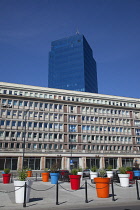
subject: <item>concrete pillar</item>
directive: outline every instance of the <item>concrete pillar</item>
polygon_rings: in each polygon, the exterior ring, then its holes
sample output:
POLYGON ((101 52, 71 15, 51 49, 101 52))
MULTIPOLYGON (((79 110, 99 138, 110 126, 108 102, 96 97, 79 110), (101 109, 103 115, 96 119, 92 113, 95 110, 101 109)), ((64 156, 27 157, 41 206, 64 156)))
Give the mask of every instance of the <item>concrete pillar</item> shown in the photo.
POLYGON ((105 168, 105 162, 104 157, 101 157, 100 160, 100 168, 105 168))
POLYGON ((123 167, 122 166, 122 157, 118 157, 117 164, 117 168, 123 167))
POLYGON ((17 165, 17 169, 22 169, 23 159, 23 157, 19 156, 18 159, 17 165))
POLYGON ((46 158, 45 157, 41 157, 40 166, 40 170, 44 170, 45 168, 45 164, 46 158))

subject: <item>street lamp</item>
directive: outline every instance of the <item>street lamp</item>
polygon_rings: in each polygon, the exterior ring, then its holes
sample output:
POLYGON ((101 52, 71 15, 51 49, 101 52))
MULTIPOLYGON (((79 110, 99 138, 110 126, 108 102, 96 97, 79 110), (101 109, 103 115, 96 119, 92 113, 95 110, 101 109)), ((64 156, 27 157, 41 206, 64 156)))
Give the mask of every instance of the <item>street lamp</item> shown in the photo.
POLYGON ((25 142, 26 138, 25 140, 26 136, 26 119, 27 113, 29 110, 28 108, 25 112, 24 110, 24 130, 23 143, 23 150, 22 163, 22 170, 24 167, 24 162, 25 148, 25 142))

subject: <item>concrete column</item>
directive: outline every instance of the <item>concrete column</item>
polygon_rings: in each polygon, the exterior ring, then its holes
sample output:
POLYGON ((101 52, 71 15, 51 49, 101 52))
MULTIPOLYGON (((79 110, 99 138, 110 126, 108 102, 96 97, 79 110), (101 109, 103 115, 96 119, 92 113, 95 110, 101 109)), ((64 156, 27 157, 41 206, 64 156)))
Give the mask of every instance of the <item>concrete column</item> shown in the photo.
POLYGON ((101 157, 100 160, 100 168, 105 168, 105 162, 104 157, 101 157))
POLYGON ((82 168, 85 169, 86 169, 86 157, 82 157, 82 168))
POLYGON ((117 168, 123 167, 122 166, 122 157, 118 157, 117 164, 117 168))
POLYGON ((41 157, 40 166, 40 170, 44 170, 45 168, 45 164, 46 158, 45 157, 41 157))
POLYGON ((23 159, 24 158, 19 156, 18 159, 17 165, 17 169, 22 169, 23 159))

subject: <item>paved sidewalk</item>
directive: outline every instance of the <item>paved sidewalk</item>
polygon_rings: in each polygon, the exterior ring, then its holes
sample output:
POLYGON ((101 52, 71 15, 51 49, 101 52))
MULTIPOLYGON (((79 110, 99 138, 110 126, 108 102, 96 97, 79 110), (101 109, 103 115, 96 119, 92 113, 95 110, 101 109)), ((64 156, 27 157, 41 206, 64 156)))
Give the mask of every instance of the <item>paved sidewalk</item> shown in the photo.
MULTIPOLYGON (((30 202, 25 205, 28 207, 24 208, 25 209, 61 209, 80 209, 80 207, 84 208, 85 209, 91 208, 96 209, 100 206, 114 206, 122 204, 127 205, 131 204, 132 203, 139 204, 140 206, 140 200, 137 200, 137 198, 136 185, 134 184, 129 187, 125 188, 120 187, 120 183, 114 184, 114 188, 115 196, 116 201, 112 201, 112 197, 111 184, 110 187, 110 197, 108 198, 98 198, 96 194, 95 184, 91 184, 91 182, 88 178, 87 182, 88 182, 87 188, 88 194, 88 203, 85 203, 85 192, 84 185, 85 181, 84 180, 80 183, 82 187, 78 190, 73 192, 70 188, 70 183, 66 182, 65 183, 59 182, 59 205, 56 205, 56 185, 53 185, 49 182, 42 182, 40 177, 38 181, 34 181, 32 187, 30 198, 30 202), (51 189, 47 190, 45 190, 49 188, 52 187, 51 189)), ((10 191, 14 191, 14 185, 13 183, 7 184, 0 183, 0 206, 0 210, 5 209, 5 210, 14 209, 23 209, 23 206, 22 204, 16 204, 15 201, 14 192, 10 192, 10 191), (2 191, 9 192, 9 193, 5 193, 1 192, 2 191)), ((34 178, 30 178, 34 180, 36 179, 34 178)), ((139 184, 139 189, 140 187, 140 182, 139 184)))

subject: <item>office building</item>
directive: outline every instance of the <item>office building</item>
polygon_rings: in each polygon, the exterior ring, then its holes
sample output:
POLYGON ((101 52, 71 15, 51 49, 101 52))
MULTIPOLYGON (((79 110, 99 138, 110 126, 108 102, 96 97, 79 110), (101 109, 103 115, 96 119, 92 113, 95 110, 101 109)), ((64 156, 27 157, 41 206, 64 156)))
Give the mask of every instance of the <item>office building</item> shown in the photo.
POLYGON ((105 167, 108 165, 112 165, 115 170, 121 166, 132 166, 136 159, 140 164, 140 99, 90 93, 57 89, 32 86, 0 82, 0 171, 7 167, 15 170, 22 167, 24 141, 25 139, 25 145, 24 164, 34 170, 41 170, 45 168, 49 168, 55 163, 59 163, 61 169, 70 169, 70 160, 73 160, 74 167, 83 167, 81 168, 91 167, 95 165, 99 168, 105 167))
POLYGON ((94 60, 92 50, 88 43, 83 35, 79 34, 76 34, 76 35, 58 40, 51 43, 51 51, 49 54, 49 61, 48 82, 48 87, 68 90, 72 90, 85 92, 98 93, 97 74, 96 65, 96 61, 94 60))

